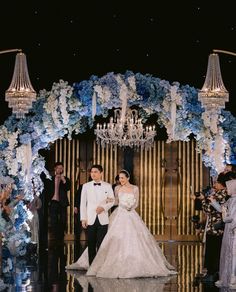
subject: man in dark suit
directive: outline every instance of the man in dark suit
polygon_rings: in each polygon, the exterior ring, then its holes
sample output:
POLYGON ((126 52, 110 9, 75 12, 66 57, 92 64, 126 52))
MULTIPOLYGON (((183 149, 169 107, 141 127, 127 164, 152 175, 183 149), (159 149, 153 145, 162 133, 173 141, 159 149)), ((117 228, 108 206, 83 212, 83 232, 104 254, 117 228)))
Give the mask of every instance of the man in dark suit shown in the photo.
POLYGON ((64 239, 64 232, 66 231, 67 221, 67 208, 69 205, 69 201, 67 195, 67 193, 70 189, 71 184, 69 179, 63 175, 64 168, 62 162, 56 162, 54 166, 54 175, 51 180, 47 185, 47 189, 46 191, 49 198, 49 202, 50 208, 49 210, 50 214, 51 232, 54 239, 64 239))

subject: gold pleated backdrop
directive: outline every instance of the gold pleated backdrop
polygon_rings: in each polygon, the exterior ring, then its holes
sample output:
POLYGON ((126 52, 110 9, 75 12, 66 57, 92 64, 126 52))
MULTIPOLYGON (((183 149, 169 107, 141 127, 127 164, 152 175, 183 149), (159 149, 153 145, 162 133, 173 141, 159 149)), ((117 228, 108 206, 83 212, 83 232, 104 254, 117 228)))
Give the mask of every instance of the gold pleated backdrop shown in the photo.
MULTIPOLYGON (((190 194, 200 190, 208 184, 209 178, 208 170, 203 165, 201 158, 201 154, 196 151, 196 143, 194 139, 189 142, 177 142, 167 143, 163 141, 156 141, 153 148, 149 151, 143 150, 134 153, 133 172, 134 179, 140 190, 140 199, 138 211, 152 233, 160 240, 196 240, 193 224, 190 219, 196 212, 194 209, 194 203, 191 199, 190 194)), ((101 164, 104 168, 104 172, 103 179, 108 182, 113 183, 118 171, 123 168, 124 162, 123 151, 119 148, 108 147, 104 149, 99 145, 93 141, 80 141, 76 139, 69 140, 65 138, 55 143, 55 160, 64 162, 65 173, 72 181, 71 191, 69 193, 70 207, 68 211, 68 234, 73 235, 74 216, 73 215, 73 205, 77 179, 82 183, 86 182, 88 178, 88 168, 95 163, 101 164)))
MULTIPOLYGON (((79 140, 75 139, 70 140, 66 138, 62 138, 64 139, 58 140, 56 141, 55 146, 55 161, 60 161, 63 163, 64 167, 64 173, 71 181, 71 189, 68 193, 68 197, 70 205, 67 210, 67 233, 68 235, 73 235, 74 233, 74 198, 77 186, 76 184, 78 177, 79 170, 79 166, 78 163, 80 154, 79 149, 80 144, 79 140)), ((68 239, 70 239, 70 236, 69 237, 68 239)))
POLYGON ((197 212, 194 209, 194 201, 191 199, 190 195, 208 185, 209 181, 209 176, 208 171, 203 165, 201 155, 196 149, 196 142, 192 140, 189 142, 173 142, 168 144, 163 141, 156 141, 153 148, 149 151, 145 150, 141 151, 137 156, 137 161, 139 158, 139 167, 136 171, 136 178, 139 172, 139 180, 137 183, 140 189, 140 214, 152 233, 162 239, 195 240, 194 227, 191 221, 191 217, 197 212))
POLYGON ((112 184, 113 184, 118 171, 120 170, 118 159, 118 151, 117 146, 112 147, 110 146, 104 148, 95 142, 93 144, 93 164, 98 164, 102 165, 104 169, 103 176, 103 180, 112 184))

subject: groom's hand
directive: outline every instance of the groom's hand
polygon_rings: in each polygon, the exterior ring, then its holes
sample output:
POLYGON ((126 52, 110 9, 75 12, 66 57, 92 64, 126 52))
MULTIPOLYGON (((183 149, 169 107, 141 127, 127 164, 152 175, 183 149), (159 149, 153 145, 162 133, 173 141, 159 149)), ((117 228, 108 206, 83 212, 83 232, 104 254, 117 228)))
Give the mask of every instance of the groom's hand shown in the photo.
POLYGON ((96 213, 99 214, 100 214, 106 210, 102 207, 98 206, 96 210, 96 213))
POLYGON ((109 197, 106 199, 106 203, 113 203, 115 201, 114 198, 109 198, 109 197))
POLYGON ((87 220, 82 220, 82 226, 85 230, 87 228, 88 224, 87 225, 87 220))

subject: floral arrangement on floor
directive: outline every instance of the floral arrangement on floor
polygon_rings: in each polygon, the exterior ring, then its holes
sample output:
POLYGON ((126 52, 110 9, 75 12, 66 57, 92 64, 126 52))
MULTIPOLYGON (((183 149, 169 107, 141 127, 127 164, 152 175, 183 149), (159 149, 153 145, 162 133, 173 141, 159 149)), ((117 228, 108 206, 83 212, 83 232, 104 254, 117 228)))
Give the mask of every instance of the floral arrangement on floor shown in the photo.
MULTIPOLYGON (((39 195, 43 189, 43 184, 39 175, 43 172, 50 177, 45 167, 45 160, 37 152, 41 149, 48 148, 49 144, 66 135, 70 138, 73 132, 80 133, 86 131, 87 127, 93 127, 95 115, 107 116, 109 109, 121 107, 126 99, 128 107, 135 106, 140 107, 140 114, 144 121, 152 114, 157 114, 158 118, 157 123, 167 129, 168 142, 179 140, 188 141, 189 135, 193 134, 197 142, 197 147, 203 154, 203 160, 206 166, 211 167, 213 173, 219 172, 226 162, 229 163, 236 160, 236 119, 229 111, 222 111, 216 123, 220 130, 216 133, 206 126, 201 117, 204 111, 198 99, 198 90, 188 85, 181 86, 178 82, 170 83, 148 74, 145 75, 128 71, 124 74, 109 73, 102 77, 93 76, 88 80, 76 83, 71 86, 66 82, 61 80, 53 85, 51 91, 41 90, 30 112, 24 119, 18 120, 12 114, 0 128, 0 186, 4 189, 10 182, 13 188, 11 196, 13 200, 20 192, 24 192, 26 200, 32 200, 33 189, 39 195)), ((18 228, 24 228, 27 216, 22 212, 22 208, 17 206, 16 211, 19 217, 18 228)), ((15 237, 10 232, 6 237, 8 242, 15 237)), ((5 220, 0 217, 0 221, 5 220)))

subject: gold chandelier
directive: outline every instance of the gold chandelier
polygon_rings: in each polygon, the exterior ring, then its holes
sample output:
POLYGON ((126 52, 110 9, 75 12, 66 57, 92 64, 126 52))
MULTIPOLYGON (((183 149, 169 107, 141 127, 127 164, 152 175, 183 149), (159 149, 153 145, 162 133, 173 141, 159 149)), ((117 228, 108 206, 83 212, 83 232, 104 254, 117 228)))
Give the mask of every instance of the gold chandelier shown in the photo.
POLYGON ((11 83, 9 87, 5 93, 5 99, 8 103, 8 105, 12 110, 13 114, 15 114, 17 118, 23 118, 32 106, 32 102, 36 100, 36 93, 31 84, 28 71, 27 65, 26 56, 21 49, 14 49, 10 50, 0 51, 0 54, 8 53, 13 52, 17 52, 15 62, 13 77, 11 83))

